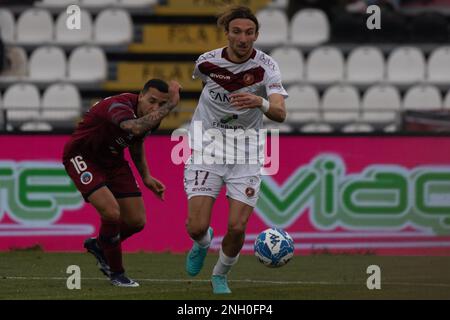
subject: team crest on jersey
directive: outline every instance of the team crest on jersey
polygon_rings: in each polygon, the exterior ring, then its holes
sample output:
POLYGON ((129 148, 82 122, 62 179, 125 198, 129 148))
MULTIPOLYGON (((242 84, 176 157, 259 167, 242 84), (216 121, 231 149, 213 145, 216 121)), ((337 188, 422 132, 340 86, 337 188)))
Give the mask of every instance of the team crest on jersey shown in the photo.
POLYGON ((249 198, 254 196, 255 194, 255 189, 250 187, 247 187, 245 191, 246 196, 249 197, 249 198))
POLYGON ((253 84, 255 81, 255 76, 251 73, 246 73, 243 77, 243 79, 244 83, 248 86, 253 84))
POLYGON ((81 175, 80 179, 82 183, 82 184, 86 185, 92 182, 93 178, 93 177, 92 173, 91 173, 87 171, 85 172, 81 175))

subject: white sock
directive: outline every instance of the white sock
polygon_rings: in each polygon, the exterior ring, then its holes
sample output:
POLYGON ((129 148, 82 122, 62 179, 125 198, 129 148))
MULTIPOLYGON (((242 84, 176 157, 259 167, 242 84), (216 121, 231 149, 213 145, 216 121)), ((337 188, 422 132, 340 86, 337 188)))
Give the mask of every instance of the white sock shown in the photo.
POLYGON ((210 244, 212 239, 211 240, 211 236, 209 230, 208 230, 204 236, 199 240, 195 241, 200 247, 204 248, 209 247, 210 244))
POLYGON ((239 257, 239 253, 236 257, 229 257, 224 254, 222 249, 221 247, 219 255, 219 258, 213 270, 213 275, 227 275, 229 272, 232 266, 237 263, 239 257))

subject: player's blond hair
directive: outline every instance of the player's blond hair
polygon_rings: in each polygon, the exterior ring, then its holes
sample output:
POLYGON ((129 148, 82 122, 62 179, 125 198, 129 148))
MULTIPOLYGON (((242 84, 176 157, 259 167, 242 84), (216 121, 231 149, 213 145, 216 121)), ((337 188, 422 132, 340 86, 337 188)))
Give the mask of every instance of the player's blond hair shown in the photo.
POLYGON ((229 30, 229 23, 235 19, 248 19, 254 22, 256 26, 256 32, 258 32, 260 26, 258 21, 256 17, 249 7, 242 6, 233 6, 228 8, 222 13, 218 16, 217 25, 223 29, 228 32, 229 30))

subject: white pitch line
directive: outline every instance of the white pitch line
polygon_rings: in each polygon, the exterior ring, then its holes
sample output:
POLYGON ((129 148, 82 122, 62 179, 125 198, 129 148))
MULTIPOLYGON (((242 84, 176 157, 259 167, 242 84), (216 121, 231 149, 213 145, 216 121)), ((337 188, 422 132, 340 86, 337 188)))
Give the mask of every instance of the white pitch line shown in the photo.
MULTIPOLYGON (((316 281, 282 281, 260 280, 253 280, 249 279, 235 280, 230 279, 229 282, 240 283, 268 284, 279 285, 327 285, 331 286, 336 285, 365 285, 365 281, 357 282, 338 282, 316 281)), ((383 282, 383 285, 400 286, 434 287, 441 287, 450 288, 450 284, 442 283, 427 283, 405 282, 383 282)), ((191 282, 210 283, 210 279, 135 279, 136 281, 147 282, 187 283, 191 282)), ((68 279, 64 277, 10 277, 0 277, 0 281, 3 280, 55 280, 59 281, 68 279)), ((80 278, 83 280, 88 280, 109 281, 105 278, 100 278, 90 277, 88 278, 80 278)))

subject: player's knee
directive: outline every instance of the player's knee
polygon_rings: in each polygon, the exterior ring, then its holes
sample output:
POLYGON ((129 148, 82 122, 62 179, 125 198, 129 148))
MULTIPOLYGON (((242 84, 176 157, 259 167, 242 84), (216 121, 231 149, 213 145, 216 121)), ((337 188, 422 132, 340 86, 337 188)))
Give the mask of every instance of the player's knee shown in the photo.
POLYGON ((244 234, 245 234, 246 226, 245 224, 239 223, 230 223, 228 226, 227 230, 229 235, 236 236, 240 236, 244 234))
POLYGON ((208 230, 209 225, 203 225, 205 226, 199 225, 193 225, 188 223, 187 226, 187 231, 191 238, 195 240, 200 239, 205 235, 208 230))
POLYGON ((101 209, 102 210, 99 210, 103 220, 104 220, 115 223, 119 223, 120 221, 120 210, 118 206, 116 206, 112 205, 101 209))
POLYGON ((144 219, 137 219, 132 222, 130 226, 135 232, 139 232, 143 230, 146 224, 146 220, 144 219))

